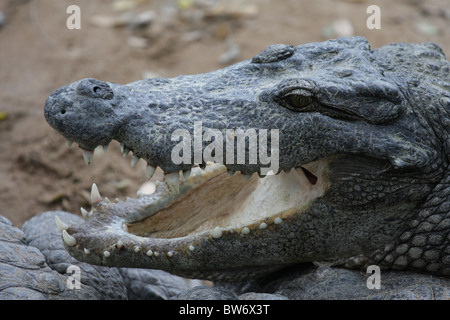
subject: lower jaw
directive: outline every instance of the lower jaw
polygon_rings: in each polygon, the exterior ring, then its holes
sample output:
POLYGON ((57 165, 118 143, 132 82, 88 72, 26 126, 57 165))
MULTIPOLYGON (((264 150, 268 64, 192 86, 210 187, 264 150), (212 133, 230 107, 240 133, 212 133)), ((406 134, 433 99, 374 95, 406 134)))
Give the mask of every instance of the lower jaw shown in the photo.
POLYGON ((262 266, 272 264, 277 261, 277 266, 292 263, 287 255, 285 262, 280 256, 272 259, 264 255, 272 250, 269 246, 290 231, 290 221, 302 214, 314 200, 322 196, 328 187, 327 172, 330 159, 326 159, 307 164, 299 168, 262 178, 255 174, 248 179, 239 173, 229 176, 225 166, 216 164, 208 164, 203 171, 200 167, 193 168, 190 177, 182 177, 179 189, 175 192, 169 183, 162 181, 157 182, 156 191, 152 194, 118 203, 107 203, 98 196, 93 208, 86 216, 86 223, 70 228, 66 232, 75 241, 66 244, 66 248, 77 259, 94 264, 121 267, 136 267, 160 269, 186 276, 197 269, 217 270, 248 266, 255 272, 262 266))

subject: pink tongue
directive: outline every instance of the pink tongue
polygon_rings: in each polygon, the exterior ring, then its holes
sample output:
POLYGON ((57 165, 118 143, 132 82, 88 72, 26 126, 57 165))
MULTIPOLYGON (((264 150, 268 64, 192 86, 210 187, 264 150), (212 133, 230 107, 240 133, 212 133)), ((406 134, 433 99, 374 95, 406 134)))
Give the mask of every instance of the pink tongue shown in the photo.
POLYGON ((316 176, 306 169, 302 167, 301 168, 303 171, 306 177, 311 184, 314 185, 317 183, 318 178, 316 176))

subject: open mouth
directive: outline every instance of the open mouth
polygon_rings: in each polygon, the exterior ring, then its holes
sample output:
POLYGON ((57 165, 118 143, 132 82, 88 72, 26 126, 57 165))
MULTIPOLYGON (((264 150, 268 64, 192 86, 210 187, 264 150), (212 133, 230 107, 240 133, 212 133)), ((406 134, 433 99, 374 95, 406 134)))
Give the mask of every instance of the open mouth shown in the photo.
MULTIPOLYGON (((324 177, 327 161, 317 161, 289 171, 260 178, 255 173, 248 179, 239 173, 227 173, 225 165, 215 164, 208 164, 203 171, 198 166, 193 168, 189 177, 180 183, 178 196, 166 206, 157 212, 153 212, 138 221, 130 221, 125 225, 128 232, 142 237, 161 238, 177 238, 196 234, 210 230, 216 237, 223 230, 231 230, 245 232, 256 228, 263 229, 273 223, 279 223, 295 212, 299 212, 313 200, 323 194, 327 186, 324 177)), ((171 194, 169 186, 167 196, 171 194)))
MULTIPOLYGON (((286 254, 286 261, 279 261, 276 255, 261 255, 260 250, 279 250, 275 243, 291 232, 289 220, 299 218, 317 198, 322 197, 329 187, 329 166, 335 157, 330 157, 305 164, 291 170, 260 177, 257 172, 249 176, 227 170, 224 164, 207 163, 203 168, 196 165, 189 170, 165 174, 163 180, 151 180, 155 185, 153 192, 115 203, 101 197, 94 183, 91 193, 91 211, 81 209, 86 222, 70 227, 57 218, 57 224, 62 232, 62 237, 70 254, 79 260, 94 264, 121 267, 138 267, 165 270, 189 277, 204 277, 206 273, 199 272, 209 266, 213 269, 222 271, 229 265, 233 278, 239 267, 251 267, 252 272, 261 267, 266 272, 268 266, 276 262, 277 266, 290 263, 294 258, 286 254), (214 254, 230 250, 231 244, 238 259, 247 258, 240 262, 214 254), (261 245, 261 241, 269 244, 261 245)), ((147 166, 147 176, 153 176, 155 168, 147 166)))

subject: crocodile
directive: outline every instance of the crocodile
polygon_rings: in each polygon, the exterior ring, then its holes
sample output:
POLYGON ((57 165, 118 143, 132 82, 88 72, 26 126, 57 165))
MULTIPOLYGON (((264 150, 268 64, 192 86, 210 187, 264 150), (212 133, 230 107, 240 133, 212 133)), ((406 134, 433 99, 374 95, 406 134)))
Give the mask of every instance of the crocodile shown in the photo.
POLYGON ((125 156, 132 152, 131 166, 143 158, 147 163, 146 176, 150 179, 158 166, 165 173, 164 179, 156 182, 155 192, 116 202, 101 197, 96 184, 92 187, 90 211, 81 209, 85 222, 73 226, 56 217, 67 252, 78 260, 100 266, 160 269, 182 277, 227 281, 257 278, 303 262, 359 268, 376 265, 383 269, 403 270, 408 269, 446 277, 450 277, 450 65, 441 49, 434 43, 411 44, 393 43, 373 50, 363 37, 344 37, 323 42, 298 45, 272 45, 251 59, 209 73, 140 80, 125 85, 88 78, 77 81, 54 91, 45 102, 45 117, 50 126, 67 139, 69 145, 76 141, 88 165, 92 162, 94 149, 118 140, 125 156))

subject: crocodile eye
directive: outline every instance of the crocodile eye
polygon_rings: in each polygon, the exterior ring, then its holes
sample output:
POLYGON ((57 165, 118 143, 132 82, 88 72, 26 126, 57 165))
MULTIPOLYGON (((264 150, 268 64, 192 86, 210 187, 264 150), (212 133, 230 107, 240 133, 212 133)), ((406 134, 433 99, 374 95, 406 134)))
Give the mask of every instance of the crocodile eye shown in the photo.
POLYGON ((307 107, 312 103, 312 98, 309 96, 307 96, 301 95, 292 94, 286 97, 286 102, 288 102, 290 106, 291 106, 295 109, 299 109, 299 110, 303 109, 307 107))
POLYGON ((312 105, 313 101, 313 99, 311 93, 305 90, 294 90, 290 92, 284 95, 284 96, 281 100, 283 106, 293 111, 307 111, 308 107, 312 105))

